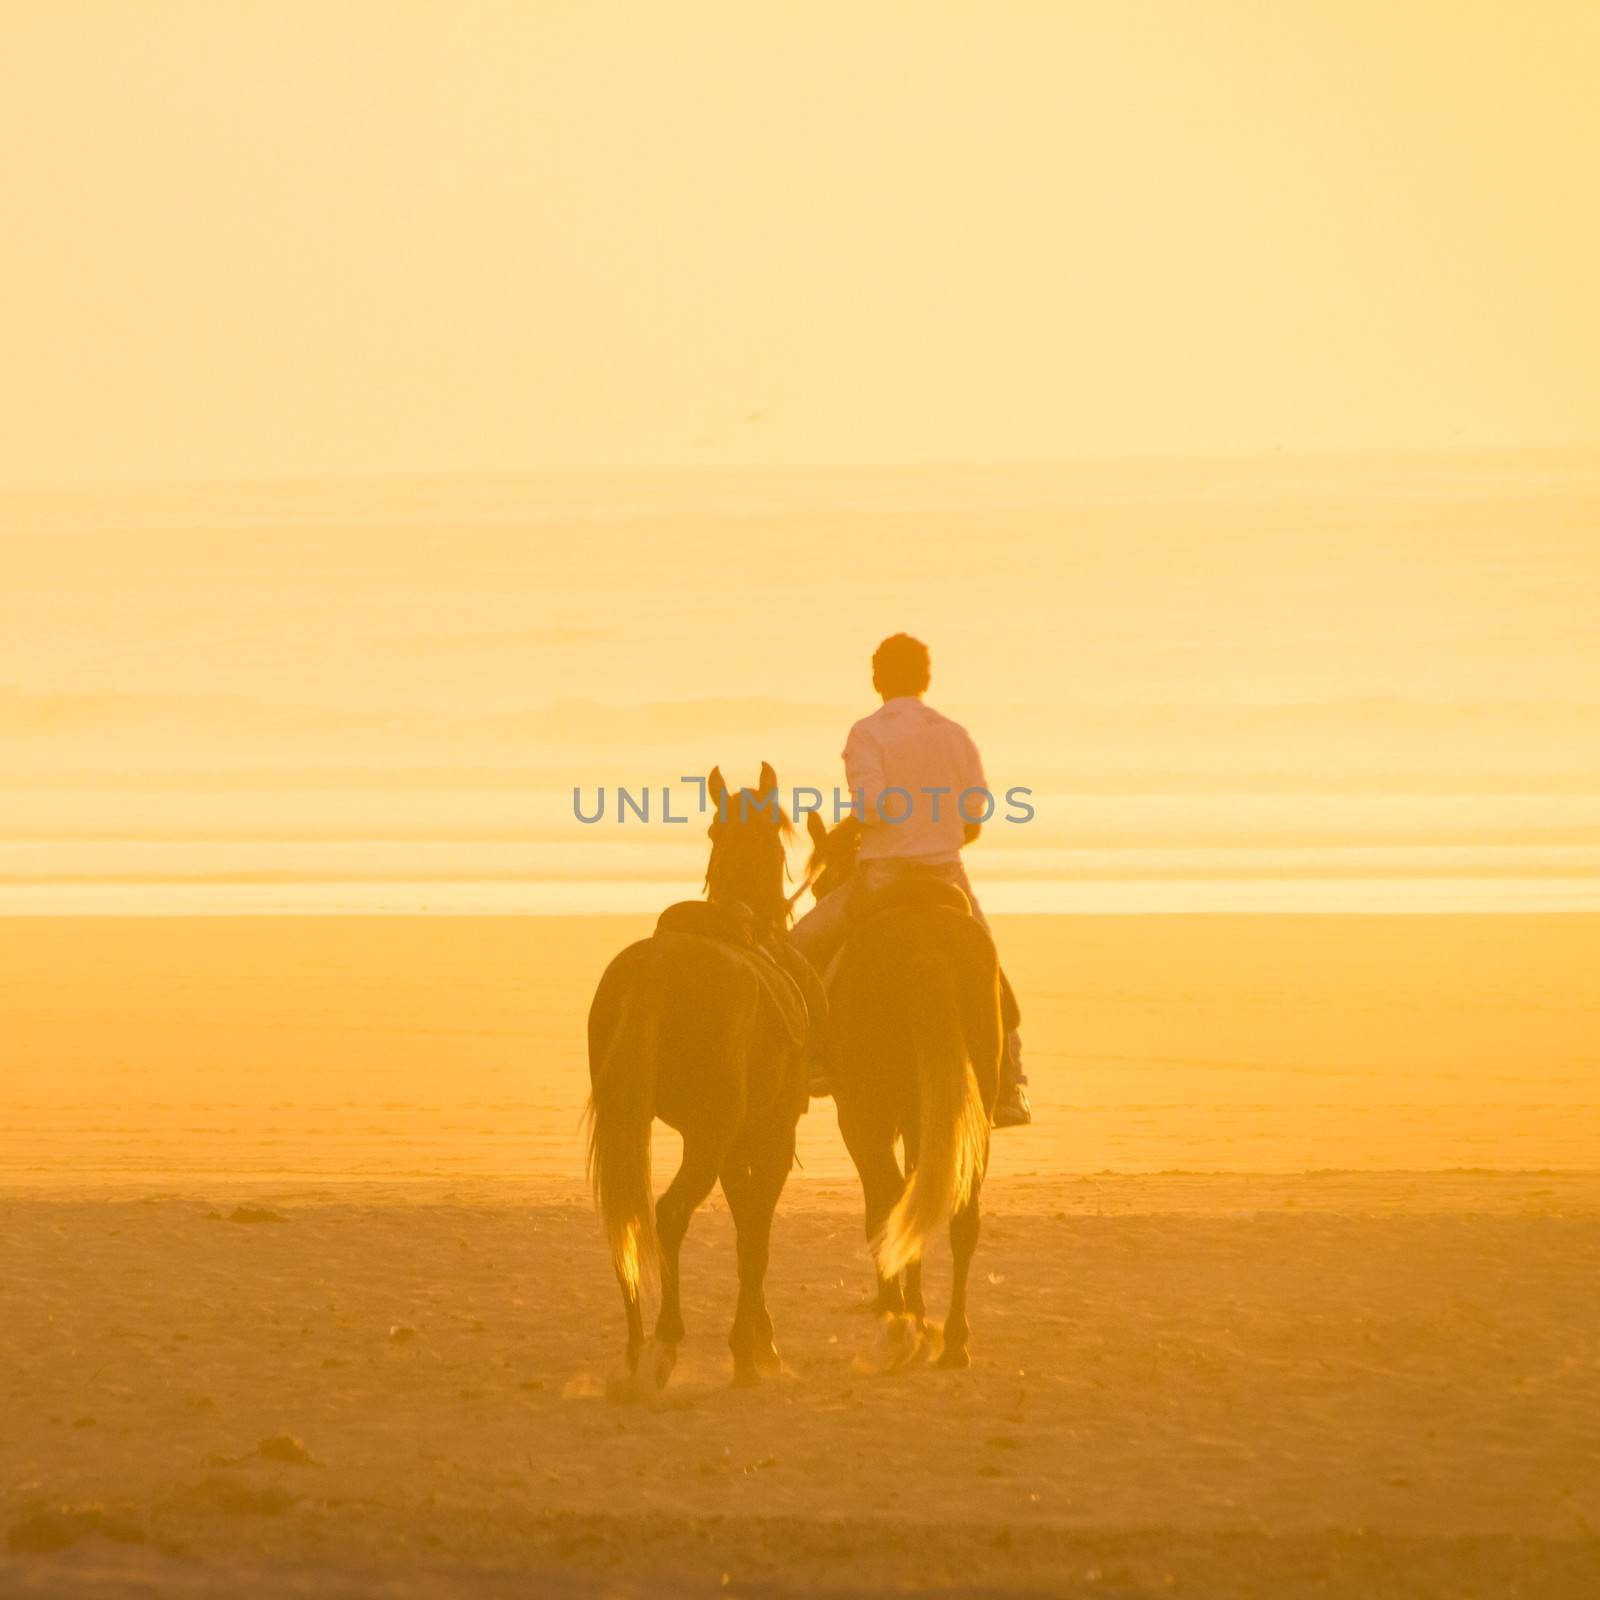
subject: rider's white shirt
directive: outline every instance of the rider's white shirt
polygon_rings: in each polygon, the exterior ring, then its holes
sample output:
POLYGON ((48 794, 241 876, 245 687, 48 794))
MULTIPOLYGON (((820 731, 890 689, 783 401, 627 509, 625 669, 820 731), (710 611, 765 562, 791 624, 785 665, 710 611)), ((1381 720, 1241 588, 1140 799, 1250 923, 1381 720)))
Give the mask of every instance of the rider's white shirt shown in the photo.
MULTIPOLYGON (((848 788, 860 794, 865 830, 860 848, 860 859, 958 860, 963 841, 963 820, 958 808, 963 791, 987 788, 978 748, 963 727, 912 696, 890 698, 881 708, 851 726, 843 753, 848 788), (888 821, 905 813, 904 821, 888 821)), ((981 820, 988 804, 975 794, 966 803, 973 820, 981 820)))

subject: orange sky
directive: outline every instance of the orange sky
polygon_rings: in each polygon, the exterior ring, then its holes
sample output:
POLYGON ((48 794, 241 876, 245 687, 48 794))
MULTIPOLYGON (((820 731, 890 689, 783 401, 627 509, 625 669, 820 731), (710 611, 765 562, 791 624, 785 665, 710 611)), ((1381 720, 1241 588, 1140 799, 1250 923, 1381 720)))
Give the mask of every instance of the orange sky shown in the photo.
POLYGON ((136 6, 8 4, 0 62, 1 349, 7 362, 0 470, 0 895, 58 909, 104 882, 621 879, 694 884, 700 864, 618 836, 608 855, 570 817, 571 784, 652 783, 720 761, 738 779, 771 758, 789 782, 832 782, 844 729, 872 703, 865 663, 878 637, 906 627, 934 646, 934 701, 974 727, 994 778, 1041 791, 1038 828, 988 840, 984 870, 1052 909, 1098 879, 1383 878, 1403 909, 1450 873, 1497 908, 1576 882, 1589 905, 1600 841, 1597 493, 1600 480, 1600 223, 1591 191, 1600 134, 1600 8, 1358 0, 792 7, 153 0, 136 6))
POLYGON ((123 7, 41 0, 8 5, 0 73, 0 204, 8 221, 0 290, 8 414, 0 431, 0 485, 320 473, 781 462, 1004 459, 1231 450, 1552 444, 1600 439, 1599 238, 1592 169, 1600 138, 1600 10, 1588 3, 1291 3, 753 8, 735 5, 160 3, 123 7))

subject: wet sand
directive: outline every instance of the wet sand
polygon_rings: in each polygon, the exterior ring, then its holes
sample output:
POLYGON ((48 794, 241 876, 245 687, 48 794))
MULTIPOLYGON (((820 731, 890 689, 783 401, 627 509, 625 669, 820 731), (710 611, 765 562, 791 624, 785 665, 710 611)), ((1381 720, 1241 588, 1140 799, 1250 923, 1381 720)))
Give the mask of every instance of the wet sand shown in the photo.
MULTIPOLYGON (((582 1177, 581 1113, 588 1086, 582 1017, 606 960, 651 926, 651 918, 0 918, 0 996, 5 1072, 0 1081, 0 1183, 162 1177, 582 1177)), ((996 1156, 1001 1176, 1111 1171, 1600 1166, 1600 917, 1560 916, 1212 916, 996 918, 1001 951, 1026 1008, 1024 1032, 1039 1125, 996 1156)), ((799 1181, 854 1176, 827 1108, 801 1122, 799 1181)))

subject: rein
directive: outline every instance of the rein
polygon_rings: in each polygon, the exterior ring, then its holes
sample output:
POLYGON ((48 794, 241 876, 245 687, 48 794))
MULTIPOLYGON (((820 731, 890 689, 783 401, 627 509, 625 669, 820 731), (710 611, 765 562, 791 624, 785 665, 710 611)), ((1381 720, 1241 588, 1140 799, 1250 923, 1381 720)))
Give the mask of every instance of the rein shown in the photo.
POLYGON ((808 870, 803 880, 794 892, 784 900, 784 910, 786 915, 791 914, 795 905, 804 893, 809 890, 826 869, 825 865, 814 870, 808 870))

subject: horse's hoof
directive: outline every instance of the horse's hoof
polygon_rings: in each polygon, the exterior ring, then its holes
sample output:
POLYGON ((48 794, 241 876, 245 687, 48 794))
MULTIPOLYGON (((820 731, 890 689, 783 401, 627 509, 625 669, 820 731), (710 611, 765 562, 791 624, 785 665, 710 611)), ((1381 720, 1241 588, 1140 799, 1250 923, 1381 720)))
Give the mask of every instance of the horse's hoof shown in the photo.
POLYGON ((937 1360, 937 1367, 948 1370, 958 1370, 970 1368, 971 1360, 966 1344, 954 1345, 947 1344, 937 1360))
POLYGON ((777 1375, 781 1373, 781 1359, 774 1343, 769 1341, 766 1345, 756 1348, 753 1356, 755 1369, 762 1374, 777 1375))
POLYGON ((733 1383, 736 1388, 756 1388, 760 1382, 760 1373, 754 1363, 736 1363, 733 1383))
POLYGON ((921 1334, 912 1318, 902 1313, 891 1317, 885 1325, 886 1343, 889 1355, 889 1371, 899 1371, 915 1362, 921 1349, 921 1334))
POLYGON ((675 1367, 677 1359, 677 1345, 658 1342, 655 1347, 652 1368, 652 1376, 655 1387, 658 1391, 665 1387, 675 1367))

